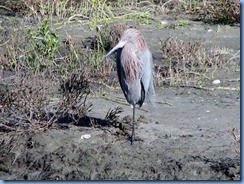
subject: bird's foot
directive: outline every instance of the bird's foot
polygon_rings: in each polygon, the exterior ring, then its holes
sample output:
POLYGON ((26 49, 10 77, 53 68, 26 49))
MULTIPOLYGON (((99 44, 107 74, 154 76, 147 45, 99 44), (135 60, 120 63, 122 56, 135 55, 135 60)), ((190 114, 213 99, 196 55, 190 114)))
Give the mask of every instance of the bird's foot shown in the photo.
POLYGON ((131 136, 130 138, 131 144, 132 146, 134 142, 137 141, 143 141, 143 139, 139 137, 131 136))

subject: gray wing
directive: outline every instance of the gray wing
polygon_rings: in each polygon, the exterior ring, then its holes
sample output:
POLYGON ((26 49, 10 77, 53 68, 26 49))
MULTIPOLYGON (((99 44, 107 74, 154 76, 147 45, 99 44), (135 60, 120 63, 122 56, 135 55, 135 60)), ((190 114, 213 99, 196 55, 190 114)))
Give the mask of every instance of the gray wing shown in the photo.
POLYGON ((141 53, 141 54, 139 57, 141 65, 141 81, 144 87, 144 88, 146 95, 146 100, 152 105, 154 105, 155 93, 153 82, 153 61, 151 52, 150 52, 148 48, 145 52, 141 53))

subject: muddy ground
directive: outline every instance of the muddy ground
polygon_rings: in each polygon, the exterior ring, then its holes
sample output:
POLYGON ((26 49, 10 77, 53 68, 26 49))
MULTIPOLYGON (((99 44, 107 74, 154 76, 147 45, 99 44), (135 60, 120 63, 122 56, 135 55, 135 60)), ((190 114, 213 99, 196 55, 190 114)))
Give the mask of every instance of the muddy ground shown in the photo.
MULTIPOLYGON (((0 179, 5 180, 240 180, 240 156, 235 152, 240 150, 240 145, 236 143, 230 132, 233 128, 240 131, 240 90, 231 90, 231 87, 240 87, 239 81, 232 80, 240 77, 240 69, 238 65, 234 69, 217 71, 215 77, 220 80, 220 84, 216 85, 212 84, 208 87, 216 88, 217 86, 226 87, 213 90, 206 90, 187 87, 171 87, 162 85, 156 87, 156 106, 152 110, 145 103, 141 109, 136 109, 136 136, 141 139, 131 146, 129 139, 130 131, 129 123, 131 122, 132 110, 126 103, 121 90, 108 92, 109 99, 88 97, 87 101, 93 103, 93 109, 88 115, 91 121, 97 121, 104 118, 108 110, 119 106, 123 108, 123 112, 119 114, 119 121, 118 126, 95 126, 89 127, 82 125, 72 125, 65 122, 54 125, 45 131, 28 132, 12 132, 0 134, 0 179), (81 137, 88 134, 88 138, 81 137)), ((202 38, 207 49, 214 47, 224 47, 236 51, 240 50, 240 26, 220 25, 212 25, 197 21, 188 20, 187 24, 179 29, 159 29, 154 25, 144 25, 139 28, 145 36, 156 63, 164 62, 161 56, 159 40, 168 38, 170 36, 185 40, 192 40, 198 38, 202 38)), ((60 35, 65 35, 65 29, 74 39, 79 41, 86 37, 95 34, 77 24, 68 24, 59 29, 60 35)), ((163 20, 173 24, 175 20, 170 17, 158 17, 157 21, 163 20)))

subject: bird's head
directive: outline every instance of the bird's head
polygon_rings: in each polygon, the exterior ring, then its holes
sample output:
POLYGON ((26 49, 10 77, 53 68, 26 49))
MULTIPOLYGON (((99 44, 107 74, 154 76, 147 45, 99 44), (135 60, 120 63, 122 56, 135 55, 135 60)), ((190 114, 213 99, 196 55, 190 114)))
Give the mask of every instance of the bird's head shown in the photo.
POLYGON ((113 53, 115 51, 120 48, 123 48, 124 46, 127 42, 126 40, 121 39, 119 43, 106 55, 106 57, 113 53))
POLYGON ((120 42, 104 57, 106 57, 108 56, 118 49, 122 48, 128 43, 132 43, 133 47, 134 48, 136 52, 140 52, 147 48, 147 46, 144 38, 140 31, 137 30, 132 28, 128 28, 130 29, 125 30, 123 34, 122 35, 120 42))

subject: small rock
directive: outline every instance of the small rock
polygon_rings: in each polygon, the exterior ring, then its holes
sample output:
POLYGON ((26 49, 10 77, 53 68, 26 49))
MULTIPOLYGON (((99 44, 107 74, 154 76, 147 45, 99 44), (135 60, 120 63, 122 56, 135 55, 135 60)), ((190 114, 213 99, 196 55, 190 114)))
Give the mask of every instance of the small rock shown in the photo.
POLYGON ((167 24, 167 21, 162 21, 159 23, 163 24, 167 24))
POLYGON ((81 139, 88 139, 92 136, 89 134, 85 134, 81 136, 81 139))
POLYGON ((217 79, 213 81, 213 84, 219 84, 220 82, 221 81, 217 79))

